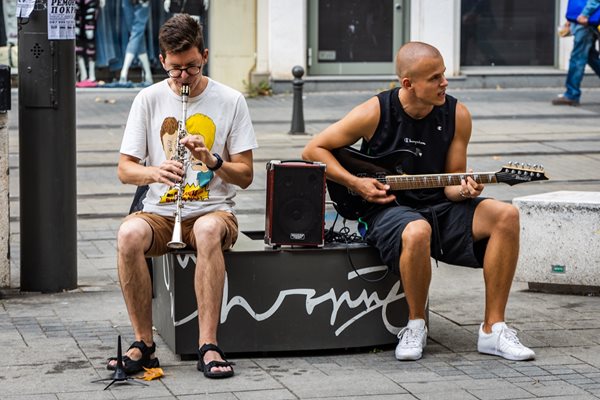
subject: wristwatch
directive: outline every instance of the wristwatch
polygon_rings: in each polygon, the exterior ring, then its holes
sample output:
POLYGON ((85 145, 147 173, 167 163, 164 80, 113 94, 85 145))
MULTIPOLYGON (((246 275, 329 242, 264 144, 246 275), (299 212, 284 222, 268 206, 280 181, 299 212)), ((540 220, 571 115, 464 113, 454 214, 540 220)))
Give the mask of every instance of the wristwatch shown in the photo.
POLYGON ((222 167, 223 161, 223 160, 221 157, 218 153, 213 153, 213 155, 217 160, 216 164, 212 167, 211 167, 207 165, 207 168, 212 171, 215 171, 222 167))

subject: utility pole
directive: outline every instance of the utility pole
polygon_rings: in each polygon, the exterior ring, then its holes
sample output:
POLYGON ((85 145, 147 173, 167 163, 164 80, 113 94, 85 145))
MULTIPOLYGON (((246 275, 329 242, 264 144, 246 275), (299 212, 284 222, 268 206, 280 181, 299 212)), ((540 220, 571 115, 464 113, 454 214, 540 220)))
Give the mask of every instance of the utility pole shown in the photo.
MULTIPOLYGON (((77 225, 76 212, 75 67, 74 40, 48 40, 48 19, 49 9, 56 0, 36 0, 34 9, 28 17, 19 19, 19 61, 18 65, 19 99, 19 121, 20 229, 21 233, 20 248, 21 263, 20 286, 22 291, 56 292, 77 288, 77 225)), ((59 12, 74 4, 75 0, 62 0, 59 12)))
POLYGON ((9 213, 9 192, 8 157, 9 153, 8 148, 8 117, 7 110, 11 110, 11 78, 10 67, 6 65, 0 65, 0 194, 0 229, 0 288, 5 287, 10 287, 10 271, 9 248, 10 226, 9 213))

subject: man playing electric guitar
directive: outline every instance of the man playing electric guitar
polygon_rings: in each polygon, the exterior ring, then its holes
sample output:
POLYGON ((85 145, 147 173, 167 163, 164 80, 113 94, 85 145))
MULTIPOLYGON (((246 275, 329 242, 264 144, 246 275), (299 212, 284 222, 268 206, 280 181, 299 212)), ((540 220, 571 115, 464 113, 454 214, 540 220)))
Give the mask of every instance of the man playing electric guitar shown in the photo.
POLYGON ((303 158, 326 163, 328 179, 343 185, 369 202, 378 205, 361 218, 367 223, 366 240, 379 250, 382 259, 394 272, 399 272, 409 308, 409 324, 398 333, 399 343, 394 354, 398 360, 416 360, 421 358, 427 337, 425 311, 431 276, 431 257, 451 264, 483 268, 486 293, 485 315, 479 330, 478 351, 512 360, 529 360, 535 357, 534 352, 520 343, 515 331, 505 324, 505 310, 517 263, 519 246, 519 214, 514 206, 492 199, 479 197, 485 186, 468 177, 455 186, 390 192, 390 186, 372 177, 356 176, 343 167, 333 153, 362 139, 361 153, 376 157, 401 149, 415 153, 403 169, 406 174, 464 173, 466 169, 467 149, 471 134, 471 116, 466 107, 446 93, 447 83, 443 58, 436 48, 422 42, 410 42, 400 48, 396 57, 396 71, 401 86, 379 94, 353 109, 349 114, 313 138, 304 149, 303 158))

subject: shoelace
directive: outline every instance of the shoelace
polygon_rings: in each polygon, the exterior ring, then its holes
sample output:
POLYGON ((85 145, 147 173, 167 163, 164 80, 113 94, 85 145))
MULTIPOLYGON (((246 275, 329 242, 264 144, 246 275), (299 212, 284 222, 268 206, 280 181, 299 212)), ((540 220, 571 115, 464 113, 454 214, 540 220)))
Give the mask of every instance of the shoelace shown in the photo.
POLYGON ((412 347, 421 345, 421 340, 420 336, 417 332, 417 330, 412 329, 405 327, 399 332, 397 336, 403 344, 412 347))
POLYGON ((514 345, 521 346, 521 344, 517 336, 517 331, 511 328, 506 327, 502 329, 501 336, 502 336, 510 343, 514 345))

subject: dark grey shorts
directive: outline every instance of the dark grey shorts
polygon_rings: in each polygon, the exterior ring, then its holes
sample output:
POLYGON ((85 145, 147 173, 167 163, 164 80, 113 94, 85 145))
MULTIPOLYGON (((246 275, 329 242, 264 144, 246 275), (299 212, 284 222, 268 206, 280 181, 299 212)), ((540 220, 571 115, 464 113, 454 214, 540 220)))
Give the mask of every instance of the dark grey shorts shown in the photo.
POLYGON ((395 206, 384 209, 367 220, 368 226, 366 238, 367 242, 379 250, 382 261, 395 272, 399 273, 399 263, 402 232, 409 223, 416 220, 427 220, 432 227, 431 254, 435 259, 449 264, 479 268, 483 267, 483 256, 488 239, 477 242, 473 242, 472 229, 473 215, 478 204, 486 198, 478 198, 459 202, 452 202, 448 201, 420 209, 403 206, 395 206), (435 219, 437 219, 437 233, 435 226, 435 219))

